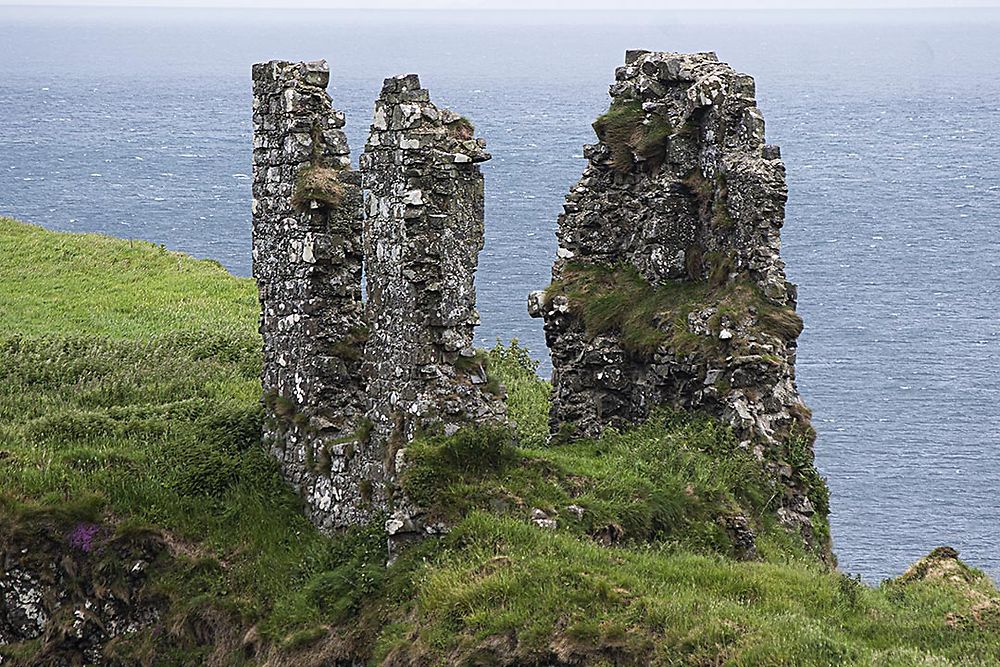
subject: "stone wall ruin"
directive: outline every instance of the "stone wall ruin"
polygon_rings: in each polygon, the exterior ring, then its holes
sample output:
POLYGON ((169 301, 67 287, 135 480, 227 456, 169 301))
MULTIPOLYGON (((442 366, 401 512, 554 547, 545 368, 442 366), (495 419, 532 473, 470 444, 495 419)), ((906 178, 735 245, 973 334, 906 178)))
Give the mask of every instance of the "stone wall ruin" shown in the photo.
MULTIPOLYGON (((433 530, 399 488, 408 443, 420 432, 452 433, 463 425, 504 420, 504 406, 471 345, 478 317, 473 279, 483 241, 483 177, 477 165, 490 157, 467 119, 433 104, 415 74, 385 79, 358 172, 352 170, 341 114, 330 107, 326 63, 272 62, 254 66, 254 268, 263 307, 264 383, 269 418, 265 436, 286 477, 306 499, 312 521, 327 530, 388 516, 385 528, 398 539, 433 530), (368 297, 362 302, 362 272, 368 297)), ((528 312, 543 319, 553 367, 552 437, 593 436, 642 421, 662 406, 705 412, 730 425, 743 446, 756 455, 775 482, 775 514, 818 552, 828 554, 828 538, 813 527, 825 525, 825 487, 812 466, 813 429, 794 382, 796 343, 802 325, 779 251, 787 190, 778 147, 766 145, 752 77, 736 72, 709 53, 687 55, 630 50, 611 87, 611 108, 593 124, 599 142, 585 148, 586 169, 567 197, 558 224, 559 247, 550 288, 530 295, 528 312)), ((747 518, 733 517, 733 531, 752 536, 747 518)))
POLYGON ((624 66, 616 70, 609 111, 594 123, 599 143, 585 147, 586 169, 567 197, 558 222, 558 250, 551 287, 529 296, 529 313, 542 318, 554 368, 550 425, 553 435, 597 436, 608 427, 622 428, 647 418, 659 405, 706 412, 732 426, 742 445, 756 454, 776 481, 779 518, 820 552, 828 551, 827 537, 814 534, 811 519, 817 511, 825 513, 825 488, 812 467, 813 430, 794 381, 796 343, 802 324, 795 312, 796 288, 786 280, 779 250, 787 191, 779 149, 764 143, 764 119, 756 105, 754 79, 719 62, 713 53, 684 54, 629 51, 624 66))
POLYGON ((274 61, 254 66, 253 259, 262 307, 260 330, 264 340, 263 386, 268 415, 264 438, 287 479, 305 499, 311 520, 326 531, 389 516, 387 531, 402 536, 426 529, 416 508, 404 498, 398 484, 406 446, 418 431, 453 432, 467 423, 504 419, 503 401, 490 392, 483 365, 472 348, 473 330, 478 323, 473 278, 483 240, 483 180, 477 164, 489 158, 483 141, 472 138, 472 125, 456 114, 434 106, 414 75, 387 79, 376 107, 371 136, 361 161, 362 171, 352 171, 342 113, 333 110, 326 88, 330 77, 326 62, 298 63, 274 61), (366 271, 368 299, 362 302, 362 268, 366 271), (362 188, 369 193, 364 208, 362 188))

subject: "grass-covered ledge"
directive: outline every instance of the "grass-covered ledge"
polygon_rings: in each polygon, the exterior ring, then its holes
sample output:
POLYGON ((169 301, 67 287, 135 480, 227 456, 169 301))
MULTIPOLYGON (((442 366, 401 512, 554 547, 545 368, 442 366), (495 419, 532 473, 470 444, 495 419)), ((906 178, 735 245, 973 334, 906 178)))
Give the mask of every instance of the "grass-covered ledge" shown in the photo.
POLYGON ((623 264, 613 267, 594 264, 571 263, 564 267, 561 277, 546 289, 547 300, 559 295, 567 296, 572 311, 580 315, 587 330, 592 336, 613 331, 618 334, 624 348, 638 355, 650 355, 663 345, 683 354, 697 351, 709 355, 719 354, 721 322, 724 316, 739 321, 749 318, 753 321, 752 332, 793 341, 802 331, 802 320, 793 309, 771 303, 756 285, 741 276, 731 276, 731 260, 719 253, 710 253, 706 257, 709 278, 666 280, 655 286, 649 283, 632 264, 623 264), (687 317, 691 312, 715 307, 715 314, 708 322, 711 336, 697 335, 689 330, 687 317))

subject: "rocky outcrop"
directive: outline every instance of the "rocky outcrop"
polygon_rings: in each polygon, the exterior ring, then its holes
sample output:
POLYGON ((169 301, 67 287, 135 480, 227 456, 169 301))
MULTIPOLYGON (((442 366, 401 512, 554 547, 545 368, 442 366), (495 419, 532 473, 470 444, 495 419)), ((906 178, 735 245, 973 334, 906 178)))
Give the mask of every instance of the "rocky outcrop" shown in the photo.
POLYGON ((419 432, 452 432, 466 424, 503 419, 504 407, 471 343, 479 318, 475 306, 474 275, 483 241, 483 178, 477 164, 490 158, 467 119, 433 105, 415 74, 387 79, 376 105, 371 134, 358 172, 351 171, 342 114, 332 110, 325 90, 329 77, 326 63, 270 63, 254 66, 254 267, 263 309, 261 329, 265 344, 263 382, 270 418, 265 436, 285 475, 306 499, 313 522, 325 529, 366 522, 389 513, 388 532, 401 536, 424 530, 420 510, 403 498, 398 481, 405 462, 405 447, 419 432), (362 266, 367 280, 367 302, 361 299, 362 266), (361 182, 368 196, 362 212, 361 182))
POLYGON ((167 550, 161 536, 151 531, 119 531, 105 523, 82 521, 68 523, 40 513, 29 520, 11 521, 6 516, 0 523, 0 555, 4 559, 0 574, 0 664, 60 667, 64 665, 107 664, 108 649, 157 624, 166 606, 164 600, 149 583, 151 570, 167 550))
POLYGON ((807 543, 823 552, 829 550, 825 530, 814 531, 814 514, 825 529, 826 488, 812 466, 813 431, 794 381, 796 339, 803 325, 795 312, 796 289, 786 279, 779 249, 787 193, 779 148, 764 144, 764 120, 756 104, 753 78, 736 72, 709 53, 687 55, 630 51, 610 90, 611 108, 593 124, 599 141, 583 151, 588 162, 582 177, 567 197, 558 222, 558 250, 551 287, 529 297, 529 313, 543 318, 553 362, 552 433, 592 436, 638 422, 660 406, 706 411, 731 425, 745 447, 752 449, 776 480, 779 518, 802 534, 807 543))

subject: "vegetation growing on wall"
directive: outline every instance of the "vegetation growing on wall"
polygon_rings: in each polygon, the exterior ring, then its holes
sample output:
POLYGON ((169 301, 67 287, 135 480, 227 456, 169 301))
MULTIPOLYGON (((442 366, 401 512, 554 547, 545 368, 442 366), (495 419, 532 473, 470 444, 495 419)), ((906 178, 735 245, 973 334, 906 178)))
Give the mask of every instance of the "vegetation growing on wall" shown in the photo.
POLYGON ((291 200, 292 204, 296 209, 304 211, 309 210, 315 202, 319 206, 338 207, 345 196, 345 188, 340 179, 342 169, 317 165, 309 165, 301 170, 296 179, 291 200))
POLYGON ((732 263, 730 257, 711 252, 703 258, 708 265, 709 280, 668 280, 654 287, 631 265, 622 265, 612 268, 591 264, 569 264, 564 268, 562 276, 547 289, 547 299, 559 294, 567 296, 574 311, 580 313, 587 331, 592 335, 614 331, 619 335, 624 348, 636 354, 649 356, 663 345, 684 353, 696 351, 717 354, 723 343, 718 337, 723 316, 738 322, 748 318, 753 321, 752 328, 762 334, 793 340, 801 333, 802 321, 792 309, 775 305, 764 297, 757 285, 738 277, 731 279, 732 263), (693 334, 688 327, 688 313, 714 307, 715 313, 709 322, 710 336, 693 334))
POLYGON ((595 120, 593 127, 599 140, 608 146, 611 152, 613 165, 616 170, 622 173, 631 171, 637 158, 641 158, 653 168, 661 164, 665 156, 668 139, 675 131, 669 120, 658 114, 647 114, 642 108, 641 102, 636 100, 615 100, 608 111, 595 120))

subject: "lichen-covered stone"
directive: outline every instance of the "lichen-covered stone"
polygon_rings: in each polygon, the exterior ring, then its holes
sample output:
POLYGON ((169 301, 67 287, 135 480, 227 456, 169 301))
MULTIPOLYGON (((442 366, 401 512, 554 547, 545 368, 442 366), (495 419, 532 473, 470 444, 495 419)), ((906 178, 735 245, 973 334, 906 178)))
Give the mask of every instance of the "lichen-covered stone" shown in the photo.
POLYGON ((779 149, 764 143, 764 119, 756 105, 753 79, 730 68, 710 53, 682 54, 629 51, 610 89, 612 108, 594 124, 600 142, 583 149, 588 162, 581 179, 570 191, 558 222, 558 250, 550 290, 529 296, 529 313, 543 318, 553 369, 552 433, 596 436, 608 427, 620 427, 640 421, 660 404, 705 411, 723 419, 773 474, 778 487, 777 515, 820 551, 828 551, 827 537, 813 533, 814 497, 826 497, 812 466, 812 429, 794 381, 795 341, 802 324, 794 314, 796 290, 786 279, 779 251, 787 192, 779 149), (586 305, 564 288, 576 274, 590 266, 637 269, 650 291, 703 285, 699 298, 654 318, 648 325, 662 332, 654 349, 636 351, 619 331, 587 327, 586 305))
POLYGON ((260 290, 264 347, 263 387, 270 416, 265 436, 286 477, 305 499, 313 522, 327 530, 388 516, 389 534, 408 535, 428 529, 400 491, 399 474, 405 463, 405 447, 419 431, 455 432, 460 426, 503 418, 504 407, 471 344, 479 318, 475 305, 474 275, 483 241, 483 178, 477 163, 490 158, 467 119, 433 105, 415 75, 387 79, 376 105, 370 138, 358 172, 351 171, 343 115, 333 109, 325 89, 329 79, 326 63, 271 62, 254 66, 254 274, 260 290), (367 277, 367 302, 362 304, 362 265, 367 277), (362 176, 369 198, 362 209, 362 176))
POLYGON ((405 446, 420 431, 442 431, 448 435, 464 425, 502 419, 504 411, 502 400, 488 389, 487 372, 473 348, 474 329, 479 323, 473 279, 484 240, 484 183, 478 164, 490 158, 482 139, 474 139, 472 125, 458 114, 434 105, 414 74, 386 79, 376 104, 369 139, 360 162, 367 196, 364 234, 369 335, 365 358, 369 420, 373 424, 372 440, 384 448, 387 488, 375 492, 396 494, 394 512, 388 523, 390 533, 399 534, 423 529, 416 510, 399 494, 398 477, 405 462, 405 446))
POLYGON ((269 415, 264 438, 281 465, 284 476, 306 499, 310 517, 324 529, 370 519, 372 506, 362 498, 358 480, 379 477, 378 457, 355 435, 365 408, 361 361, 365 335, 362 298, 362 204, 360 174, 351 170, 343 114, 333 109, 326 88, 330 75, 325 62, 295 63, 276 61, 254 65, 253 238, 253 268, 262 304, 261 332, 264 342, 263 386, 269 415))

